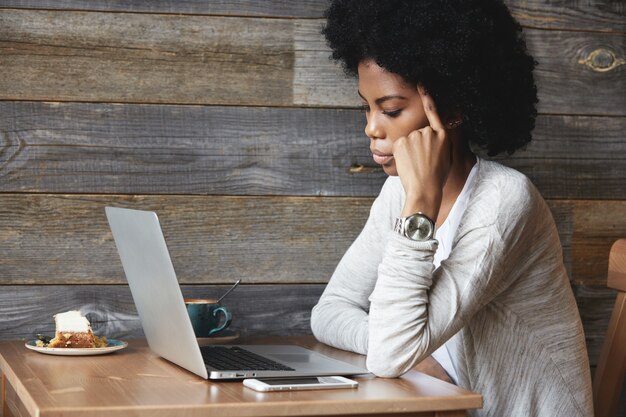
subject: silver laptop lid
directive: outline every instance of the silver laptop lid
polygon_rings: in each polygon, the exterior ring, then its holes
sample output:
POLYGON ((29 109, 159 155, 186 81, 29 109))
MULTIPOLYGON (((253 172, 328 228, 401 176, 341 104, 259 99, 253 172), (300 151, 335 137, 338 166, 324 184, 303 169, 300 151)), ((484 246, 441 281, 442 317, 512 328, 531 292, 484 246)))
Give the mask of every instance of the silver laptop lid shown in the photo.
POLYGON ((184 302, 183 298, 156 213, 148 211, 106 207, 105 211, 144 331, 149 347, 158 355, 206 379, 208 375, 184 302))

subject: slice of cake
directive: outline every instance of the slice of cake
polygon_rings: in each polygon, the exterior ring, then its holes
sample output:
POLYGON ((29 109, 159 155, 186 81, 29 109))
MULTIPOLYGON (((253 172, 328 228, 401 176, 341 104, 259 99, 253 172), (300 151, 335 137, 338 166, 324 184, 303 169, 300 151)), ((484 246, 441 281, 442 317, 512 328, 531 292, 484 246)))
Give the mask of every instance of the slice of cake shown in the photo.
POLYGON ((70 311, 63 313, 55 314, 56 330, 55 336, 46 347, 55 348, 91 348, 96 347, 95 340, 89 321, 78 311, 70 311))

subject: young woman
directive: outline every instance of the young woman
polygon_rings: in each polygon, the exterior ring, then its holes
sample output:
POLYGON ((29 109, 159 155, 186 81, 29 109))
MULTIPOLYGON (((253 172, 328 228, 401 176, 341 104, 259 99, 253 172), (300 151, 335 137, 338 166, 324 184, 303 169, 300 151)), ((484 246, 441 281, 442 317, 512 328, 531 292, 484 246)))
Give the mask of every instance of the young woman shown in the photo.
POLYGON ((527 52, 520 27, 500 0, 334 0, 329 7, 324 33, 336 59, 342 62, 346 71, 358 76, 359 92, 367 120, 365 131, 374 160, 389 176, 373 205, 364 229, 344 256, 312 313, 311 325, 316 338, 329 345, 367 355, 367 367, 379 377, 398 377, 432 355, 456 384, 484 395, 484 408, 475 412, 477 416, 584 417, 593 416, 589 366, 582 326, 563 261, 559 237, 550 210, 532 183, 517 171, 476 156, 472 149, 482 148, 489 155, 512 153, 530 141, 536 115, 536 89, 532 73, 536 63, 527 52))

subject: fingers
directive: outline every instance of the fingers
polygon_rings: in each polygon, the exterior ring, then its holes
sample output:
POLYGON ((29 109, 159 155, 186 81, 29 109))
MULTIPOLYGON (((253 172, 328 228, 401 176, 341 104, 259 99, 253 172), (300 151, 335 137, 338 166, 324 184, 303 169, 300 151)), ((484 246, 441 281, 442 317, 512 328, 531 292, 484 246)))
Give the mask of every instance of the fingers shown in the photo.
POLYGON ((437 112, 435 104, 431 96, 427 94, 421 85, 418 85, 418 91, 420 95, 426 116, 432 129, 436 131, 443 132, 445 129, 443 124, 437 112))

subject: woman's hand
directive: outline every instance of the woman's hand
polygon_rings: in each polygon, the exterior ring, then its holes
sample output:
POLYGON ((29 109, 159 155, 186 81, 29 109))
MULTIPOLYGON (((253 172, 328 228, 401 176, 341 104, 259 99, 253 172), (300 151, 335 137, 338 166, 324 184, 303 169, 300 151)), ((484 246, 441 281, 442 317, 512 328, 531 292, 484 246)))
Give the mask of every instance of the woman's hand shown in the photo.
POLYGON ((401 216, 406 217, 419 211, 425 214, 435 222, 441 205, 444 184, 452 167, 452 148, 450 140, 437 112, 432 96, 426 94, 422 87, 418 85, 418 89, 425 112, 430 125, 414 131, 407 136, 399 138, 393 143, 393 153, 397 170, 407 197, 401 216))

